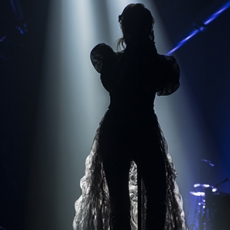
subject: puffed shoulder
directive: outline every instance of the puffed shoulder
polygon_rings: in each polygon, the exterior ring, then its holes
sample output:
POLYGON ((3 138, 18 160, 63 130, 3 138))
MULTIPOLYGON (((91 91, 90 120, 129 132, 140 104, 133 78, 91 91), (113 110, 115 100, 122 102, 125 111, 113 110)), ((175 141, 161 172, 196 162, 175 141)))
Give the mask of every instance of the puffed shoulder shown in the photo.
POLYGON ((173 93, 179 88, 180 84, 179 80, 180 78, 180 69, 178 64, 175 58, 172 56, 159 55, 161 59, 165 66, 164 71, 163 81, 164 81, 161 88, 157 91, 157 94, 158 96, 169 95, 173 93))
POLYGON ((103 43, 99 43, 101 44, 96 45, 92 50, 90 54, 90 58, 92 63, 94 67, 97 71, 97 72, 101 73, 102 71, 103 65, 106 60, 109 60, 115 56, 116 56, 115 52, 113 51, 111 47, 103 43))

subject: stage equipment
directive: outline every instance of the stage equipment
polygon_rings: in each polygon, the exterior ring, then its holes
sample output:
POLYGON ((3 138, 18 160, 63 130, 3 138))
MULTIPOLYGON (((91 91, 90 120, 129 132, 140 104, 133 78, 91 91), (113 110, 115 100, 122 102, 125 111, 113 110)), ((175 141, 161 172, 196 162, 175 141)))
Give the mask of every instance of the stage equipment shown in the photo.
POLYGON ((208 184, 199 184, 201 183, 194 184, 195 191, 190 191, 190 194, 197 197, 194 223, 198 221, 198 229, 195 224, 191 225, 194 227, 190 230, 200 229, 199 230, 230 230, 230 194, 225 193, 221 192, 217 192, 217 187, 229 180, 227 177, 226 179, 219 183, 213 186, 208 184))

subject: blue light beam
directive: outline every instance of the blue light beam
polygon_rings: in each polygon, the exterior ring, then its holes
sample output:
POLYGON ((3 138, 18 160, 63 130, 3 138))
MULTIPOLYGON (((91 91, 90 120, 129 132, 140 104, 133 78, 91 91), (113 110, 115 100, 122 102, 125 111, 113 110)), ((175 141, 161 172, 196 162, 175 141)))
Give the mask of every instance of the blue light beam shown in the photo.
MULTIPOLYGON (((200 32, 204 30, 204 27, 202 26, 199 28, 194 30, 185 38, 178 43, 173 49, 169 51, 166 55, 170 55, 182 46, 190 39, 200 32)), ((230 2, 229 0, 226 4, 221 7, 218 11, 213 14, 207 19, 202 23, 206 26, 215 19, 222 13, 230 7, 230 2)))

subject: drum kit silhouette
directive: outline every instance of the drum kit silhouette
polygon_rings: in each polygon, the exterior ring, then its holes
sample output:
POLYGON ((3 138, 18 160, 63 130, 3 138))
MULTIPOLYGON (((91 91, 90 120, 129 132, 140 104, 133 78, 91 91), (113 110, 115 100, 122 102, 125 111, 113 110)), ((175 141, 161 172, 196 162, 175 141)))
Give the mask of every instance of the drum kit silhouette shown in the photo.
MULTIPOLYGON (((230 179, 227 178, 215 185, 205 184, 198 183, 194 184, 194 191, 190 191, 190 194, 197 197, 195 212, 194 218, 194 222, 198 223, 193 225, 188 230, 230 230, 230 195, 226 193, 220 192, 218 191, 218 187, 223 184, 230 179)), ((203 159, 201 161, 208 163, 211 167, 215 166, 209 160, 203 159)))

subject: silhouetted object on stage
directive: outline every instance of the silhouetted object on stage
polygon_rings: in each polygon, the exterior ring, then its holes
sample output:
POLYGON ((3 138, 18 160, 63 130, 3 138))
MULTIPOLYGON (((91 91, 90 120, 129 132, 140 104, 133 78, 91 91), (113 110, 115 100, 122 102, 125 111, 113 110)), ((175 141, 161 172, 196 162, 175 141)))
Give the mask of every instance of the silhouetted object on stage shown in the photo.
MULTIPOLYGON (((230 194, 223 193, 217 191, 217 187, 218 187, 229 180, 227 177, 226 179, 219 183, 214 186, 212 186, 208 184, 195 184, 196 191, 192 191, 189 193, 197 197, 197 204, 196 208, 197 218, 199 224, 198 229, 201 230, 229 230, 230 228, 230 194)), ((194 222, 193 226, 195 226, 196 219, 194 222)), ((193 230, 194 228, 190 229, 193 230)))
POLYGON ((216 194, 209 191, 206 191, 206 210, 207 214, 206 221, 208 225, 209 223, 210 229, 211 230, 229 230, 230 228, 230 195, 228 194, 222 193, 216 194))
MULTIPOLYGON (((205 200, 206 204, 203 216, 203 223, 202 221, 203 226, 207 226, 209 227, 204 229, 216 230, 220 230, 218 229, 225 230, 229 230, 230 228, 230 195, 225 193, 217 192, 213 192, 213 189, 209 188, 205 188, 205 200)), ((226 179, 219 183, 214 186, 216 188, 228 181, 228 177, 226 179)))
POLYGON ((214 186, 216 188, 223 184, 229 180, 229 178, 227 178, 225 179, 219 183, 214 186))
POLYGON ((119 52, 114 52, 107 44, 99 44, 91 51, 91 59, 95 68, 101 75, 101 82, 110 95, 110 103, 109 108, 101 122, 96 134, 91 152, 86 161, 86 172, 81 181, 82 195, 75 203, 76 215, 74 221, 74 230, 100 230, 104 229, 119 230, 151 229, 158 230, 185 230, 184 214, 180 195, 175 181, 176 173, 170 157, 167 151, 167 145, 160 128, 153 107, 155 96, 168 95, 176 91, 179 86, 179 68, 175 58, 158 54, 155 46, 153 30, 154 19, 149 11, 141 4, 130 4, 124 9, 123 13, 119 16, 119 20, 123 36, 117 43, 125 49, 119 52))

